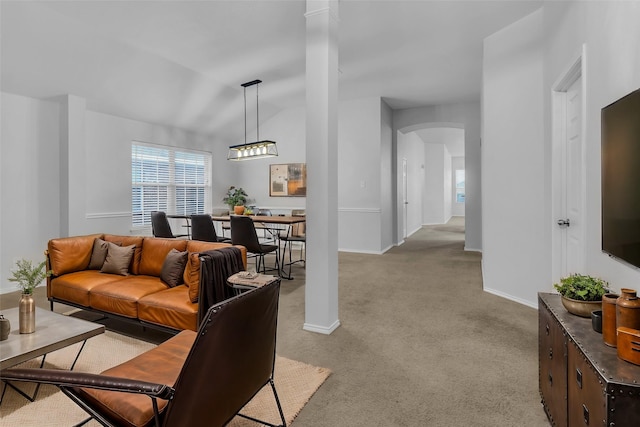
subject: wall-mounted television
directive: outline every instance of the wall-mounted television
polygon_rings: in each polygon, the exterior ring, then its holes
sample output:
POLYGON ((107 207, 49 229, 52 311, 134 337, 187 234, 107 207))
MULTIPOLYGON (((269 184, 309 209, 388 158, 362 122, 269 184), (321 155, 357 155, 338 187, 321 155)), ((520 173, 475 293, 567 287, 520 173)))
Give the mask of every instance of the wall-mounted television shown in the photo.
POLYGON ((601 112, 602 178, 602 250, 611 256, 640 268, 640 88, 603 108, 601 112))

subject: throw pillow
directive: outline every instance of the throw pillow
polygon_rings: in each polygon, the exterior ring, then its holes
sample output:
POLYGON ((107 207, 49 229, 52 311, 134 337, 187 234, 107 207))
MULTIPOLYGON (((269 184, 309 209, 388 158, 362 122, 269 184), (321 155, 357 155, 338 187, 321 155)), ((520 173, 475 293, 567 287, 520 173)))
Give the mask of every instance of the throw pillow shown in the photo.
POLYGON ((164 282, 171 287, 179 286, 183 281, 183 274, 188 256, 188 251, 181 252, 172 248, 165 258, 163 263, 160 278, 164 282))
POLYGON ((108 250, 106 258, 100 272, 122 275, 128 275, 128 268, 135 250, 135 245, 122 247, 108 241, 108 250))
POLYGON ((96 238, 94 242, 90 261, 87 269, 92 270, 100 270, 102 267, 106 258, 108 250, 108 243, 100 238, 96 238))

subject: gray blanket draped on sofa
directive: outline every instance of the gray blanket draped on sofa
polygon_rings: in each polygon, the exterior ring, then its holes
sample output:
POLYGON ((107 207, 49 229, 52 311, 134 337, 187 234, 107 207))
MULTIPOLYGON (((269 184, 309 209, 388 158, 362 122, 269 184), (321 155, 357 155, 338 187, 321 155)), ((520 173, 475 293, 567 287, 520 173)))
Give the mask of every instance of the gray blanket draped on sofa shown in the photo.
POLYGON ((236 273, 244 270, 244 267, 241 250, 232 246, 200 253, 201 261, 201 265, 202 285, 200 289, 198 309, 198 324, 203 319, 207 312, 208 308, 217 303, 234 296, 233 290, 227 283, 227 278, 236 273))

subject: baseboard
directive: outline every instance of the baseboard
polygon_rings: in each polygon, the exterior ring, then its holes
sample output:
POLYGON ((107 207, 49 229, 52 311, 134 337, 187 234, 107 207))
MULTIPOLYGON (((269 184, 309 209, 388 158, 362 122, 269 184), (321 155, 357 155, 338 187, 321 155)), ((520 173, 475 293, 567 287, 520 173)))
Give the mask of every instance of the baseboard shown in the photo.
POLYGON ((537 310, 538 308, 537 303, 533 303, 530 301, 521 298, 515 297, 509 294, 489 288, 483 287, 483 290, 488 293, 507 299, 521 304, 532 308, 537 310))
MULTIPOLYGON (((340 252, 355 253, 366 254, 377 255, 381 255, 385 252, 381 251, 379 251, 363 250, 357 249, 339 248, 338 251, 340 252)), ((388 250, 387 248, 385 251, 388 250)))
POLYGON ((334 331, 340 326, 340 321, 336 320, 333 324, 328 327, 318 325, 310 324, 305 322, 303 326, 303 330, 329 335, 334 331))
POLYGON ((472 248, 465 246, 464 249, 466 251, 477 252, 482 253, 482 249, 472 248))

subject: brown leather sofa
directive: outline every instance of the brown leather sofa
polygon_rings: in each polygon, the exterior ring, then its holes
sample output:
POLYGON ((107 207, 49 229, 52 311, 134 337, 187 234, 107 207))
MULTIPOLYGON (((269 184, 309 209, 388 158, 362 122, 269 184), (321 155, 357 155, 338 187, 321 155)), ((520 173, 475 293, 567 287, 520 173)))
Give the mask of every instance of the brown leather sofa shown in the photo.
MULTIPOLYGON (((106 234, 90 235, 51 239, 45 254, 47 258, 47 269, 51 271, 51 276, 47 278, 47 296, 53 310, 53 303, 57 302, 123 319, 162 329, 177 330, 198 330, 199 297, 204 285, 201 272, 201 253, 212 250, 238 253, 237 250, 222 249, 233 245, 223 243, 136 236, 122 236, 106 234), (169 254, 174 260, 177 256, 185 267, 173 267, 173 277, 167 280, 169 254), (106 267, 109 261, 113 268, 113 259, 125 264, 123 271, 106 267), (96 266, 96 256, 100 254, 101 248, 105 248, 104 264, 96 266), (115 257, 125 252, 131 259, 115 257)), ((241 246, 234 246, 239 249, 242 260, 241 269, 246 268, 246 249, 241 246)))

